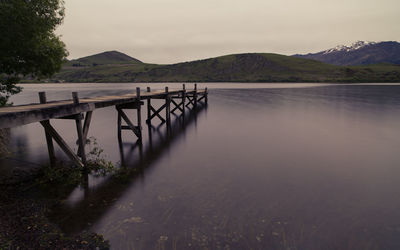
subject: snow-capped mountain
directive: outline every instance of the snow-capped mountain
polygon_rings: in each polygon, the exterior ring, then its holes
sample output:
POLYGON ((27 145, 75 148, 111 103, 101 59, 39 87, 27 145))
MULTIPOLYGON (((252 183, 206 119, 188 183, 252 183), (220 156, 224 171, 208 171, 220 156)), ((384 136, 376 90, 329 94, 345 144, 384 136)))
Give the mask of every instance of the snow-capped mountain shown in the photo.
POLYGON ((372 42, 358 41, 349 46, 340 45, 333 48, 316 53, 311 53, 304 55, 300 55, 298 54, 293 56, 299 57, 318 60, 324 62, 337 65, 361 65, 381 63, 387 63, 400 64, 400 43, 396 42, 372 42))
POLYGON ((357 50, 366 46, 376 44, 376 42, 375 42, 357 41, 350 46, 340 45, 330 49, 323 51, 323 54, 327 54, 335 52, 343 51, 348 52, 357 50))

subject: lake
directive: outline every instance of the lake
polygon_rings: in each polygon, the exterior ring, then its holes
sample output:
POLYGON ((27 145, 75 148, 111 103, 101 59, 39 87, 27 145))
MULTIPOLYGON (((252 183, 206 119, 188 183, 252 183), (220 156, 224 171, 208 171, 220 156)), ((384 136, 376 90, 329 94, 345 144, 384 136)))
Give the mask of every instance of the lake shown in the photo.
MULTIPOLYGON (((136 136, 124 130, 121 147, 117 138, 117 113, 114 107, 94 110, 89 136, 95 137, 99 147, 104 150, 104 157, 115 164, 133 170, 121 178, 89 176, 89 187, 78 187, 59 194, 63 201, 50 215, 53 222, 60 226, 65 233, 74 234, 87 229, 102 234, 110 242, 112 249, 400 249, 400 84, 358 84, 354 85, 302 84, 252 84, 210 83, 198 85, 210 89, 208 106, 186 116, 184 121, 172 116, 171 130, 155 121, 152 128, 143 127, 143 145, 136 144, 136 136)), ((12 168, 27 169, 49 164, 43 128, 37 123, 11 129, 10 149, 13 155, 0 161, 0 173, 6 175, 12 168)), ((49 101, 70 98, 72 91, 78 91, 81 97, 111 95, 132 92, 139 86, 144 90, 147 85, 155 89, 164 87, 179 88, 180 84, 38 84, 24 85, 24 91, 11 99, 16 104, 38 102, 37 92, 46 90, 49 101)), ((56 119, 53 123, 69 144, 76 148, 75 122, 56 119)), ((63 153, 58 150, 57 157, 64 158, 63 153)), ((146 118, 145 107, 142 116, 146 118)))

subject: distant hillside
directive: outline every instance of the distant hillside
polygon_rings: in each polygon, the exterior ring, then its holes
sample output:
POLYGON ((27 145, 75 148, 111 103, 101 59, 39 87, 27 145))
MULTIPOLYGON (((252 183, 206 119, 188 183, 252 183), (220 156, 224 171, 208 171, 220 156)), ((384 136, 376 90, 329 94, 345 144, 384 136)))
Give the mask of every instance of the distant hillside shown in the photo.
POLYGON ((142 62, 138 60, 120 52, 116 51, 109 51, 101 53, 81 58, 69 61, 63 66, 66 67, 76 67, 95 66, 99 65, 118 64, 133 64, 142 63, 142 62))
POLYGON ((338 65, 367 65, 372 64, 385 63, 400 64, 400 43, 396 42, 378 42, 380 43, 369 42, 371 43, 359 41, 350 46, 345 46, 341 45, 334 48, 323 51, 316 53, 312 53, 304 55, 300 55, 298 54, 293 56, 303 58, 312 59, 331 64, 338 65))
POLYGON ((66 65, 60 73, 56 74, 52 80, 56 81, 75 82, 400 82, 400 66, 390 65, 376 65, 365 67, 347 67, 331 65, 314 60, 274 54, 266 54, 253 53, 249 54, 237 54, 195 61, 168 65, 161 65, 141 63, 106 63, 101 65, 80 67, 73 67, 66 65))

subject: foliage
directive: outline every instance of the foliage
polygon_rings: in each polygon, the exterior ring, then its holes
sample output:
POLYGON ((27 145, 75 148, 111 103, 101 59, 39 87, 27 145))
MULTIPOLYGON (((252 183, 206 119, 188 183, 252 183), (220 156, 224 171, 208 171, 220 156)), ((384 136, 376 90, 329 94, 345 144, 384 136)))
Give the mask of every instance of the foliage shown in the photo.
POLYGON ((103 154, 103 149, 100 148, 95 137, 91 137, 87 140, 87 144, 90 151, 86 154, 87 162, 87 171, 83 171, 82 169, 62 162, 58 162, 57 166, 51 166, 47 165, 43 167, 40 176, 37 180, 38 184, 45 187, 49 185, 54 188, 53 184, 54 185, 59 185, 58 188, 62 189, 67 188, 74 187, 82 183, 83 178, 84 180, 84 175, 88 174, 92 174, 94 176, 104 176, 115 172, 115 167, 112 162, 107 160, 103 154))
POLYGON ((56 27, 62 23, 64 16, 63 0, 0 0, 0 105, 5 105, 10 95, 15 94, 21 91, 20 87, 16 86, 22 76, 29 76, 35 78, 49 77, 61 69, 62 64, 65 60, 67 53, 65 45, 55 33, 56 27))
POLYGON ((87 142, 89 145, 90 150, 88 154, 87 153, 87 158, 88 170, 93 174, 99 176, 104 176, 110 173, 114 173, 115 168, 114 164, 110 161, 106 160, 106 159, 103 155, 104 150, 98 146, 98 144, 96 138, 92 137, 90 137, 87 142))

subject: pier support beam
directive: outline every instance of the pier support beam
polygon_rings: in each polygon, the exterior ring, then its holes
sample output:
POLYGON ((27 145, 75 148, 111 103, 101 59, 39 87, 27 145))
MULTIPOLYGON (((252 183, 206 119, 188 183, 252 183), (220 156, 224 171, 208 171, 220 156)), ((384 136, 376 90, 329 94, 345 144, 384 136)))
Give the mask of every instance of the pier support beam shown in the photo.
MULTIPOLYGON (((82 161, 83 165, 87 165, 86 159, 85 146, 86 142, 86 138, 84 138, 84 135, 82 125, 81 115, 79 113, 79 115, 75 117, 75 121, 77 130, 78 138, 78 143, 80 151, 78 154, 80 157, 82 161)), ((79 100, 78 93, 76 92, 72 92, 73 100, 73 101, 75 105, 79 105, 79 100)))
MULTIPOLYGON (((162 123, 166 122, 166 121, 160 114, 161 111, 167 106, 167 102, 161 106, 161 107, 156 110, 151 104, 151 97, 148 97, 147 100, 147 118, 146 122, 147 124, 151 124, 151 120, 156 117, 157 117, 160 119, 162 123)), ((150 92, 150 87, 147 87, 147 91, 150 92)))
MULTIPOLYGON (((46 139, 49 157, 50 162, 50 166, 54 167, 56 162, 53 140, 50 134, 48 127, 50 127, 50 122, 49 120, 46 120, 41 122, 42 126, 43 125, 45 132, 46 139)), ((44 92, 39 92, 39 99, 41 104, 45 104, 47 102, 46 93, 44 92)))
POLYGON ((194 97, 193 95, 194 101, 194 108, 197 108, 197 101, 198 103, 197 96, 198 98, 197 89, 197 84, 194 84, 194 97))
MULTIPOLYGON (((62 117, 59 119, 74 119, 76 124, 78 139, 79 151, 76 155, 71 148, 67 144, 50 123, 49 120, 42 121, 40 122, 44 128, 46 136, 46 140, 49 154, 50 162, 51 166, 55 166, 55 157, 53 141, 54 140, 75 165, 82 168, 87 164, 86 159, 85 148, 87 132, 89 128, 91 115, 87 115, 86 126, 86 133, 83 132, 82 125, 82 114, 78 113, 70 116, 62 117)), ((39 95, 40 103, 43 104, 47 103, 46 96, 45 92, 40 92, 39 95)), ((74 105, 79 105, 79 100, 77 92, 72 92, 74 105)))
POLYGON ((168 87, 165 87, 165 103, 166 119, 167 123, 170 123, 171 119, 170 117, 171 113, 170 105, 171 103, 171 96, 170 96, 168 87))
POLYGON ((141 107, 144 103, 140 101, 140 88, 137 88, 136 91, 137 101, 135 102, 125 104, 117 105, 116 104, 116 108, 118 112, 118 119, 117 123, 118 131, 118 137, 121 138, 121 130, 130 130, 137 136, 139 141, 143 140, 142 139, 142 135, 141 130, 142 130, 141 121, 141 107), (136 127, 123 110, 125 109, 136 109, 137 111, 137 125, 136 127), (127 125, 122 125, 122 119, 124 120, 127 125))
POLYGON ((185 112, 185 95, 186 93, 185 86, 183 83, 183 89, 178 95, 172 96, 171 97, 171 103, 174 104, 175 107, 171 110, 171 113, 173 113, 177 110, 180 110, 182 113, 183 115, 185 112), (174 100, 180 100, 180 102, 178 103, 174 100))

